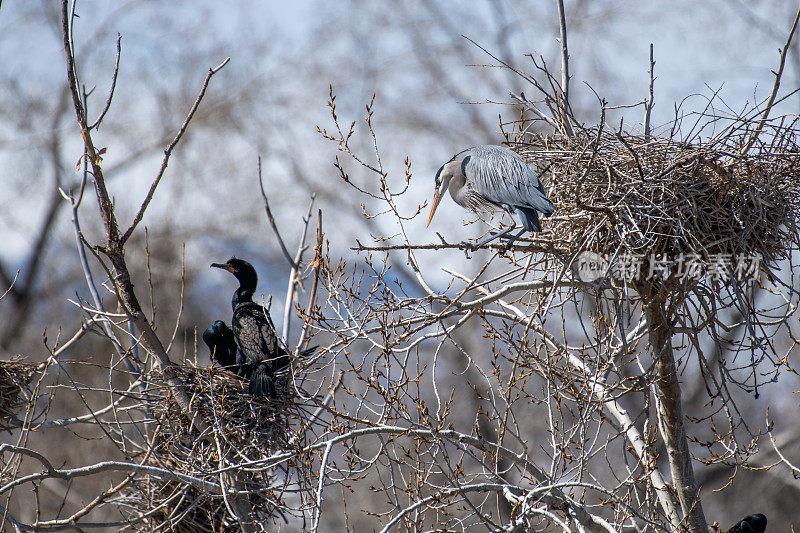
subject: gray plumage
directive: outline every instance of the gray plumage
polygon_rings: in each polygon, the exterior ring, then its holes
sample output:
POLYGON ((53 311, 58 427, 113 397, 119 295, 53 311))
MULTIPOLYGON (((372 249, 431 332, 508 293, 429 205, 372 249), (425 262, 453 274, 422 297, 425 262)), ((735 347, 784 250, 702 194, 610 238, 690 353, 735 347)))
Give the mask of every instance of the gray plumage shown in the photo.
MULTIPOLYGON (((428 221, 429 225, 444 191, 448 187, 451 196, 458 205, 476 212, 503 209, 522 225, 523 229, 515 238, 525 231, 541 231, 538 212, 550 217, 554 211, 554 206, 547 197, 540 177, 525 161, 520 155, 506 147, 494 145, 484 145, 470 148, 462 152, 441 167, 436 175, 435 182, 436 190, 430 215, 428 221)), ((509 232, 513 227, 492 238, 496 238, 509 232)), ((486 244, 487 240, 477 245, 486 244)))

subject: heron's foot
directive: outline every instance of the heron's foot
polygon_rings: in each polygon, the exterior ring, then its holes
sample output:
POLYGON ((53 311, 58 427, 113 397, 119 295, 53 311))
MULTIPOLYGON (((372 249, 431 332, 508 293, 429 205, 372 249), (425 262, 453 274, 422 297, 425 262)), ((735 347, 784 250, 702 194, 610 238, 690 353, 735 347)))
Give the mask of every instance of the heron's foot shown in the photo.
POLYGON ((478 249, 478 247, 475 242, 467 240, 463 240, 460 244, 464 246, 467 250, 472 251, 474 251, 478 249))

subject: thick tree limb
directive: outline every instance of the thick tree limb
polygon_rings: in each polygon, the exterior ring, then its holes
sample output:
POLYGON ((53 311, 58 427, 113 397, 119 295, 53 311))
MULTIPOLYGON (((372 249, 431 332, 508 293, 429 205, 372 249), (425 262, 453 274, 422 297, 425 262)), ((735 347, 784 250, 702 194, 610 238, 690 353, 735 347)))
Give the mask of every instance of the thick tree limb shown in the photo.
POLYGON ((708 529, 699 494, 699 488, 694 475, 691 454, 689 450, 682 408, 681 395, 668 320, 665 314, 663 298, 657 295, 649 295, 650 299, 645 310, 648 332, 657 375, 656 383, 658 398, 659 426, 666 446, 674 488, 677 493, 686 522, 693 533, 707 533, 708 529))
POLYGON ((567 29, 565 12, 563 0, 556 0, 559 18, 561 59, 561 91, 562 95, 561 108, 561 121, 568 136, 573 136, 573 130, 569 118, 569 83, 570 79, 569 70, 569 56, 567 40, 567 29))
MULTIPOLYGON (((177 366, 170 360, 165 348, 156 334, 143 311, 135 293, 124 255, 124 245, 140 220, 166 168, 171 152, 185 131, 200 102, 212 76, 226 64, 227 60, 215 69, 210 69, 198 98, 175 138, 166 150, 160 171, 136 217, 124 236, 120 234, 113 203, 110 199, 101 165, 100 151, 94 145, 78 85, 72 38, 72 16, 69 0, 62 0, 62 31, 67 64, 67 76, 79 127, 84 143, 86 157, 91 167, 101 216, 106 230, 106 245, 99 250, 108 257, 112 265, 110 277, 123 310, 139 332, 141 345, 153 355, 177 404, 186 415, 194 420, 197 427, 202 431, 208 427, 201 417, 194 417, 190 399, 177 373, 177 366)), ((241 495, 232 495, 231 499, 242 529, 247 532, 254 531, 249 504, 241 495)), ((233 472, 229 483, 236 489, 243 484, 233 472)))

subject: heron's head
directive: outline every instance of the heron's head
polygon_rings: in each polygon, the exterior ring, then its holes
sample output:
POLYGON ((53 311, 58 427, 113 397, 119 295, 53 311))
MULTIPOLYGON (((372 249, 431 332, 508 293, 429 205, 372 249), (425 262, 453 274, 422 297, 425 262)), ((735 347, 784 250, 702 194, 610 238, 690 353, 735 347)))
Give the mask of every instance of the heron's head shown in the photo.
POLYGON ((450 182, 455 175, 461 171, 461 167, 459 161, 451 160, 440 167, 435 176, 435 187, 433 200, 426 227, 430 225, 435 212, 445 192, 449 186, 450 182))

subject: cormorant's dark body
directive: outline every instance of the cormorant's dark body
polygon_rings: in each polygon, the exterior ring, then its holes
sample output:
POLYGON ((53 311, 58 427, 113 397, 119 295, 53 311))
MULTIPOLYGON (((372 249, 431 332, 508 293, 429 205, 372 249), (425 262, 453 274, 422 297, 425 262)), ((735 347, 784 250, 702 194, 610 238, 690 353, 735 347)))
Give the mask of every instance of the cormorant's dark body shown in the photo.
POLYGON ((211 358, 215 360, 224 368, 233 372, 239 373, 237 357, 237 346, 233 332, 223 321, 217 320, 203 332, 202 337, 206 345, 209 347, 211 358))
POLYGON ((728 530, 728 533, 764 533, 766 529, 767 519, 765 515, 761 514, 751 514, 740 521, 728 530))
MULTIPOLYGON (((224 264, 211 264, 212 267, 221 268, 233 273, 240 283, 232 298, 233 317, 231 322, 233 335, 238 348, 237 360, 240 366, 240 375, 249 379, 249 389, 251 394, 260 397, 274 397, 275 393, 273 379, 274 373, 289 366, 291 359, 290 354, 280 346, 272 321, 266 309, 252 300, 257 284, 257 273, 249 262, 234 257, 224 264)), ((300 352, 302 356, 313 354, 315 347, 300 352)))
POLYGON ((253 302, 243 302, 234 306, 234 314, 232 320, 232 327, 240 351, 243 356, 242 374, 250 379, 250 394, 261 397, 266 396, 274 397, 274 386, 272 378, 275 371, 288 365, 288 357, 279 354, 277 337, 271 319, 263 307, 253 302))

